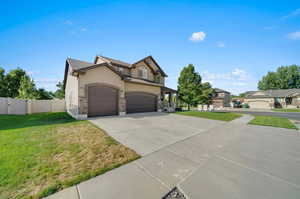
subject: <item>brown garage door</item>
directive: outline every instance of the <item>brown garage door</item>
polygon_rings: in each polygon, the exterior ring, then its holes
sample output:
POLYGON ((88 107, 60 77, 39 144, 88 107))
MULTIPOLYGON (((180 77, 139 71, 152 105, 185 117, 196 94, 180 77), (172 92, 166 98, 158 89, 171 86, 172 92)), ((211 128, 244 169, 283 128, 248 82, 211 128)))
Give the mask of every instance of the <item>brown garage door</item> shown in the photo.
POLYGON ((104 86, 89 86, 88 89, 88 116, 100 116, 117 115, 118 113, 118 90, 110 87, 104 86))
POLYGON ((129 113, 149 112, 152 112, 156 111, 156 107, 157 97, 156 95, 146 93, 138 92, 129 92, 131 93, 126 93, 126 112, 129 113))

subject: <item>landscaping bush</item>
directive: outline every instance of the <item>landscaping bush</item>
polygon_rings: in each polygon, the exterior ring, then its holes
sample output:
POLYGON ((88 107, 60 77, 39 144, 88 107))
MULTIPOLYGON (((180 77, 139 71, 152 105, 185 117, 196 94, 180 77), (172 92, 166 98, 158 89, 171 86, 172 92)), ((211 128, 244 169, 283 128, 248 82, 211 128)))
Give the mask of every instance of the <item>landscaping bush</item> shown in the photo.
POLYGON ((243 104, 243 106, 241 107, 245 108, 249 108, 251 107, 247 104, 243 104))

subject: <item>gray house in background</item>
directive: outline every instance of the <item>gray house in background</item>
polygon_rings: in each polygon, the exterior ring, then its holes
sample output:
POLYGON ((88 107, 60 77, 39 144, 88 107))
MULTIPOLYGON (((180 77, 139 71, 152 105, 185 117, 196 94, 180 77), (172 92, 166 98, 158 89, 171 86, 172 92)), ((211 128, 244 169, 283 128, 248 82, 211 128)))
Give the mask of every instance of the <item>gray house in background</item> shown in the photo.
POLYGON ((300 89, 281 89, 277 90, 256 91, 249 91, 245 97, 244 103, 247 103, 250 107, 251 108, 263 109, 280 108, 299 108, 300 106, 300 89))
POLYGON ((212 105, 216 108, 230 107, 230 92, 217 88, 214 88, 214 92, 212 101, 212 105))

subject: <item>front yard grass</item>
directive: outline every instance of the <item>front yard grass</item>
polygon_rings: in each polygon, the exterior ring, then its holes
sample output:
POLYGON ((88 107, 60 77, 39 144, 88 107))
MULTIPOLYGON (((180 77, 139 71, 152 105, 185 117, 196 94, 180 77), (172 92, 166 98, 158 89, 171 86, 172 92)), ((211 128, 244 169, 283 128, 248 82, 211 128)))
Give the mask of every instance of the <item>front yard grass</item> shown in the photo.
POLYGON ((249 122, 249 124, 256 125, 268 126, 284 128, 291 129, 298 129, 291 121, 286 118, 277 117, 271 116, 255 116, 255 118, 249 122))
POLYGON ((273 111, 282 112, 300 112, 300 109, 281 109, 277 108, 279 109, 272 109, 273 111))
POLYGON ((121 165, 136 159, 140 157, 134 151, 120 144, 110 137, 103 131, 87 121, 77 121, 73 119, 66 113, 44 113, 22 116, 0 115, 0 198, 32 198, 32 199, 44 197, 66 187, 68 187, 117 167, 121 165))
POLYGON ((236 113, 224 112, 209 112, 191 111, 183 111, 181 112, 176 112, 176 114, 184 115, 189 116, 199 117, 209 119, 216 120, 227 121, 231 121, 237 118, 241 117, 241 114, 236 113))

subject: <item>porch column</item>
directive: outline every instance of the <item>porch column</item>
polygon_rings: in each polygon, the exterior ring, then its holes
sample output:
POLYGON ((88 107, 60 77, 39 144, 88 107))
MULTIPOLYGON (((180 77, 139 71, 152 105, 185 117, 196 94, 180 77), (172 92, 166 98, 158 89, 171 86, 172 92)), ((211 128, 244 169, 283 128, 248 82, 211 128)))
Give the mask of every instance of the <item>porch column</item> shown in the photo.
POLYGON ((168 94, 168 103, 170 108, 172 105, 171 100, 172 102, 172 95, 170 91, 168 94))

